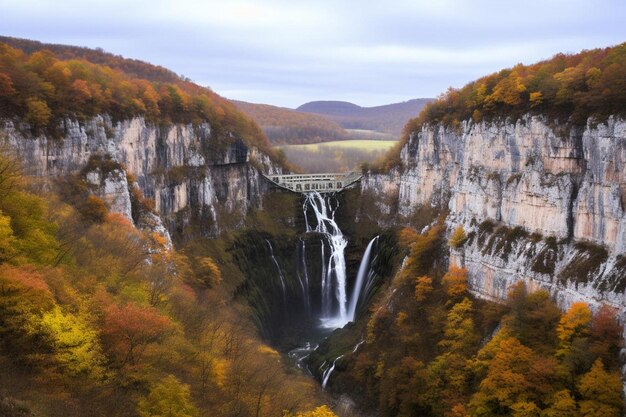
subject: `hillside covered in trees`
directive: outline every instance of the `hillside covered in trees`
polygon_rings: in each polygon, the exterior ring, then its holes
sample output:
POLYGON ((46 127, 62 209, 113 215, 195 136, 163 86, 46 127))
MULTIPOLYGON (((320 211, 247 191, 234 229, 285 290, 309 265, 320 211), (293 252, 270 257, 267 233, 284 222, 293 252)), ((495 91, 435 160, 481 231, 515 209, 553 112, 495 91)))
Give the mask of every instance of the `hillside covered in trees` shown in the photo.
MULTIPOLYGON (((261 341, 244 305, 233 301, 233 290, 242 278, 224 250, 214 250, 212 257, 205 252, 179 252, 169 247, 161 234, 138 230, 122 215, 109 212, 104 202, 94 195, 85 196, 76 191, 89 189, 83 177, 74 175, 55 181, 51 192, 34 191, 32 180, 22 177, 18 161, 2 153, 0 157, 0 367, 0 415, 16 417, 115 416, 273 416, 315 410, 298 416, 334 416, 326 407, 316 408, 325 401, 313 380, 293 371, 282 355, 261 341)), ((135 198, 144 200, 137 190, 135 198)), ((103 162, 93 159, 91 165, 103 162)))
POLYGON ((576 125, 584 125, 590 116, 600 120, 612 115, 622 115, 626 113, 626 42, 612 47, 582 51, 576 54, 557 54, 553 58, 530 65, 519 64, 511 68, 502 70, 474 81, 459 89, 451 88, 435 101, 427 105, 422 113, 407 125, 407 131, 414 131, 422 124, 442 123, 455 126, 464 120, 472 120, 476 122, 498 118, 514 118, 526 113, 541 114, 564 123, 576 125))
POLYGON ((522 281, 510 289, 507 300, 502 305, 476 298, 469 291, 467 270, 456 266, 446 266, 446 246, 461 247, 469 240, 462 228, 456 229, 449 241, 445 241, 443 216, 427 230, 420 234, 410 226, 398 232, 400 255, 406 255, 403 267, 372 304, 365 319, 332 335, 312 356, 313 370, 326 361, 335 360, 334 374, 329 384, 330 390, 344 393, 360 399, 363 409, 377 410, 381 416, 426 417, 488 417, 501 416, 524 417, 618 417, 622 415, 623 402, 619 355, 622 344, 622 326, 616 321, 616 311, 606 305, 593 314, 587 304, 578 301, 563 313, 546 290, 531 291, 522 281))
POLYGON ((370 107, 362 107, 352 103, 339 101, 316 101, 303 104, 297 108, 298 111, 315 114, 322 115, 336 122, 346 129, 357 129, 370 130, 398 135, 402 132, 403 128, 408 121, 422 110, 426 104, 433 100, 426 97, 399 103, 370 107))
POLYGON ((327 118, 318 115, 303 113, 290 109, 263 104, 257 104, 240 101, 233 101, 238 108, 254 120, 261 128, 272 144, 296 144, 317 143, 329 141, 346 139, 348 134, 339 124, 327 118))
POLYGON ((86 48, 44 44, 33 41, 9 38, 0 38, 0 117, 13 118, 26 123, 32 128, 54 136, 65 118, 83 120, 101 114, 108 114, 115 120, 124 120, 141 115, 149 122, 156 124, 188 123, 196 125, 208 122, 218 138, 234 133, 250 145, 258 147, 271 156, 273 152, 265 136, 255 123, 241 112, 230 102, 207 88, 202 87, 163 68, 136 60, 130 60, 100 51, 86 48))
POLYGON ((513 121, 525 114, 538 115, 547 118, 548 122, 570 127, 584 126, 589 118, 603 122, 609 115, 626 115, 626 43, 611 47, 584 51, 576 54, 558 54, 550 59, 529 65, 518 64, 512 68, 502 70, 469 83, 460 89, 451 87, 436 100, 427 105, 406 124, 400 141, 396 147, 374 165, 365 168, 384 172, 400 164, 400 151, 407 142, 411 133, 420 131, 424 124, 434 125, 438 123, 458 129, 462 121, 480 122, 509 119, 513 121))

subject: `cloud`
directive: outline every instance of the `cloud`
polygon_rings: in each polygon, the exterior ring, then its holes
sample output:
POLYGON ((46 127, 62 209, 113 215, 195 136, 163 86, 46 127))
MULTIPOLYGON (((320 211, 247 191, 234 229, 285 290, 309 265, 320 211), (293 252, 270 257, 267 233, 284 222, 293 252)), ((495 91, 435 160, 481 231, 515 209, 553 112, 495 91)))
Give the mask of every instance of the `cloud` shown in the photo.
POLYGON ((94 0, 89 2, 74 0, 0 0, 0 7, 3 11, 3 34, 52 42, 103 48, 111 52, 165 66, 228 97, 294 107, 306 101, 318 99, 348 99, 363 105, 374 105, 416 97, 435 96, 451 85, 458 87, 480 76, 520 62, 531 63, 561 51, 568 52, 620 43, 626 40, 626 4, 621 0, 527 0, 523 2, 507 2, 492 0, 411 0, 342 2, 334 0, 207 0, 137 0, 94 0))

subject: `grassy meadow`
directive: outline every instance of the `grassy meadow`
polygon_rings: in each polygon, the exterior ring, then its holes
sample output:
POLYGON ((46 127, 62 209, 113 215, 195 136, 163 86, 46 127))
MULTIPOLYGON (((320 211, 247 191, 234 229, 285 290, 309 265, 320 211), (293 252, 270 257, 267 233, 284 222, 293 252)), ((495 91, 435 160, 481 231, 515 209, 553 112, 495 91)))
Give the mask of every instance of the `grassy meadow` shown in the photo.
POLYGON ((377 140, 355 139, 351 140, 332 141, 312 144, 294 145, 284 145, 279 147, 285 154, 289 162, 301 168, 303 171, 311 173, 328 172, 340 172, 358 169, 361 163, 366 162, 372 162, 387 153, 398 141, 392 140, 377 140))

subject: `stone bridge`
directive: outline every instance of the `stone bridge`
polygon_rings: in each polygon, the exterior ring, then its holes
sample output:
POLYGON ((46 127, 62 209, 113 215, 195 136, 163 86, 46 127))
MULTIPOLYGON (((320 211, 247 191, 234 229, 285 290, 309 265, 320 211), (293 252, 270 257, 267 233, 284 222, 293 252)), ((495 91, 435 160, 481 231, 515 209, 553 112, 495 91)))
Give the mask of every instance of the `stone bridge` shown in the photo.
POLYGON ((359 172, 349 172, 347 173, 330 173, 308 174, 269 175, 263 175, 270 181, 280 187, 296 192, 306 193, 307 192, 316 191, 321 193, 342 191, 342 190, 360 180, 362 176, 359 172))

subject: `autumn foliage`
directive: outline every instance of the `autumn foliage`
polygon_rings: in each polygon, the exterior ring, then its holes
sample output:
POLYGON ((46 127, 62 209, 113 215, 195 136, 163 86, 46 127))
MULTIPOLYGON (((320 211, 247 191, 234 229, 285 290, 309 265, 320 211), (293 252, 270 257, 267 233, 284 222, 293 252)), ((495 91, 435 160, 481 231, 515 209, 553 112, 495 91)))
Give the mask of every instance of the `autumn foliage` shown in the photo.
POLYGON ((95 210, 97 217, 78 213, 84 209, 80 198, 63 201, 56 192, 34 193, 8 157, 0 154, 0 367, 0 415, 61 417, 66 416, 168 416, 191 417, 202 415, 267 417, 313 410, 311 415, 332 415, 327 408, 315 408, 324 403, 313 381, 300 374, 288 374, 289 367, 280 355, 260 340, 253 323, 222 282, 223 277, 217 260, 206 255, 189 257, 172 249, 167 251, 151 232, 138 230, 128 221, 103 209, 95 210))
POLYGON ((182 123, 195 125, 208 122, 217 137, 228 138, 229 133, 233 133, 251 145, 261 148, 269 155, 274 155, 269 142, 256 124, 242 113, 230 102, 207 88, 197 85, 162 68, 138 61, 126 59, 99 51, 73 47, 62 47, 8 38, 3 39, 15 46, 0 42, 0 117, 26 122, 37 131, 45 130, 50 135, 58 135, 63 119, 85 120, 98 115, 109 115, 114 121, 127 120, 136 116, 143 116, 149 123, 160 124, 182 123))
POLYGON ((510 287, 506 304, 498 305, 474 298, 468 291, 467 270, 451 264, 445 270, 438 262, 442 253, 432 252, 433 229, 422 234, 404 228, 399 235, 405 253, 404 270, 399 272, 389 291, 372 306, 369 321, 365 327, 366 344, 355 352, 345 354, 340 370, 333 375, 333 386, 364 396, 363 406, 378 410, 381 416, 454 417, 531 416, 535 417, 588 416, 619 416, 622 411, 622 387, 617 359, 622 340, 621 331, 614 311, 605 306, 593 313, 586 303, 574 303, 565 311, 561 311, 545 290, 530 292, 522 282, 510 287))
POLYGON ((551 59, 530 65, 519 64, 511 68, 481 78, 459 89, 451 88, 436 101, 428 104, 421 114, 408 125, 414 130, 416 126, 426 123, 441 123, 454 126, 464 120, 478 121, 491 118, 516 116, 526 113, 537 113, 561 119, 562 122, 585 123, 587 118, 592 116, 602 119, 612 114, 622 114, 626 100, 626 44, 621 44, 613 47, 583 51, 577 54, 557 54, 551 59))
POLYGON ((558 54, 550 59, 529 65, 518 64, 513 67, 483 77, 460 88, 450 88, 435 101, 428 103, 421 113, 407 123, 398 147, 391 151, 374 169, 389 169, 400 164, 400 150, 402 145, 407 142, 410 134, 421 130, 422 126, 440 123, 454 129, 459 129, 462 121, 475 122, 510 119, 514 121, 525 114, 544 115, 551 122, 557 121, 565 126, 584 126, 590 117, 597 121, 604 121, 610 115, 625 115, 626 103, 626 42, 612 47, 582 51, 576 54, 558 54))

